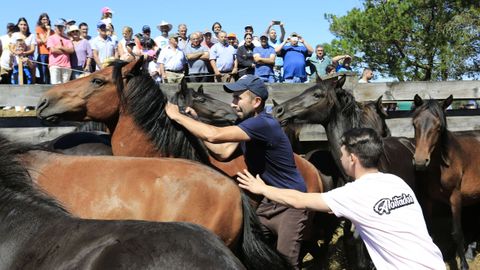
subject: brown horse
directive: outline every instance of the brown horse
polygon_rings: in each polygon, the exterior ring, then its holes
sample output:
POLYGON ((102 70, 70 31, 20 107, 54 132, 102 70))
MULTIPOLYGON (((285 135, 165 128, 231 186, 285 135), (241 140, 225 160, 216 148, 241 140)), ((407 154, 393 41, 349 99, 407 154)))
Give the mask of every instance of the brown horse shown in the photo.
MULTIPOLYGON (((82 219, 73 216, 54 200, 44 194, 32 180, 25 167, 19 161, 19 152, 24 151, 19 147, 0 137, 0 231, 0 269, 245 269, 242 265, 227 247, 211 232, 198 225, 180 222, 153 222, 125 220, 100 220, 82 219)), ((183 184, 177 183, 184 180, 180 173, 169 178, 158 172, 158 160, 126 159, 115 164, 106 160, 112 166, 107 169, 119 172, 114 174, 122 181, 110 181, 111 172, 101 179, 93 179, 89 182, 85 176, 76 191, 81 194, 73 194, 70 183, 77 174, 85 174, 96 177, 87 167, 78 172, 74 170, 65 172, 63 167, 59 167, 63 181, 55 181, 59 186, 51 188, 62 190, 57 194, 63 194, 67 200, 69 196, 84 197, 84 208, 107 208, 118 207, 111 204, 106 204, 101 199, 90 201, 94 193, 103 193, 93 187, 92 182, 98 181, 97 185, 112 185, 119 190, 119 197, 132 196, 125 193, 133 193, 152 202, 151 208, 166 208, 152 198, 155 192, 161 195, 160 199, 175 195, 168 193, 183 188, 183 184), (136 178, 124 176, 129 170, 136 178), (144 170, 148 172, 142 174, 137 172, 144 170), (162 190, 161 185, 165 185, 166 189, 162 190)), ((96 169, 106 169, 102 159, 94 160, 89 164, 83 164, 96 169)), ((173 208, 177 204, 173 201, 199 195, 191 194, 187 191, 181 196, 170 199, 173 208)), ((148 209, 137 209, 136 200, 130 200, 128 205, 118 205, 119 208, 128 207, 132 210, 152 210, 148 209)), ((180 164, 164 160, 166 166, 175 166, 180 164)), ((71 163, 69 169, 79 168, 82 164, 71 163)), ((199 207, 198 211, 208 210, 210 207, 199 207)), ((188 208, 198 208, 195 204, 189 203, 188 208)), ((97 194, 104 197, 111 197, 111 194, 97 194)), ((212 171, 213 178, 218 173, 212 171)), ((217 215, 207 217, 217 219, 217 215)), ((37 158, 34 162, 43 162, 37 158)), ((198 183, 206 180, 198 179, 198 183)), ((54 163, 47 166, 55 167, 54 163)), ((120 198, 116 203, 121 204, 120 198)))
MULTIPOLYGON (((461 259, 461 269, 469 269, 464 252, 464 237, 462 229, 462 207, 480 203, 480 166, 478 166, 480 154, 480 141, 477 137, 465 135, 456 135, 448 131, 445 110, 453 101, 452 95, 440 103, 434 100, 423 101, 420 96, 415 95, 414 102, 416 107, 413 117, 413 125, 415 129, 415 138, 416 148, 413 161, 417 169, 425 171, 424 185, 426 194, 430 200, 443 202, 449 204, 452 215, 453 222, 452 235, 456 245, 458 255, 461 259)), ((427 217, 431 219, 431 209, 427 208, 427 217)))
POLYGON ((198 163, 183 159, 100 156, 69 156, 36 150, 37 151, 23 151, 21 155, 22 163, 28 170, 33 179, 41 188, 61 202, 71 212, 79 217, 93 219, 127 219, 157 221, 186 221, 201 225, 218 235, 242 260, 247 268, 254 269, 261 267, 285 267, 284 261, 279 255, 260 240, 258 221, 248 199, 240 190, 233 180, 211 168, 198 163))
MULTIPOLYGON (((158 86, 154 85, 151 80, 147 80, 141 75, 143 60, 127 64, 120 62, 115 63, 111 66, 80 79, 54 86, 42 96, 37 109, 37 117, 53 122, 60 118, 64 119, 84 121, 93 120, 106 124, 112 134, 112 150, 114 155, 148 157, 175 157, 196 160, 208 165, 212 165, 233 178, 237 172, 247 168, 243 158, 239 153, 226 161, 219 161, 209 155, 203 144, 181 127, 171 122, 164 112, 164 107, 167 101, 167 97, 158 86), (130 78, 128 85, 124 90, 124 82, 130 78)), ((322 191, 322 182, 317 170, 311 163, 295 154, 295 162, 305 180, 309 192, 317 192, 322 191)), ((216 102, 215 106, 224 106, 222 110, 225 114, 219 115, 225 118, 231 110, 227 104, 222 105, 216 102)), ((197 108, 199 113, 203 111, 197 108)))

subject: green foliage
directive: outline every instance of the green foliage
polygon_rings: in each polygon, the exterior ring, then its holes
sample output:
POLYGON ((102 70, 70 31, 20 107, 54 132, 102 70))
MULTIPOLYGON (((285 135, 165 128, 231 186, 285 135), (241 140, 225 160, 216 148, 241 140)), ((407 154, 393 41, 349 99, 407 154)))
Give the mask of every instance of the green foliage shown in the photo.
POLYGON ((436 80, 461 79, 465 77, 480 78, 480 10, 478 3, 456 0, 365 0, 363 9, 353 8, 347 15, 340 17, 330 14, 324 15, 330 21, 330 31, 337 37, 329 44, 324 44, 329 55, 346 54, 357 55, 352 64, 357 66, 366 65, 384 75, 394 77, 401 81, 408 80, 436 80))

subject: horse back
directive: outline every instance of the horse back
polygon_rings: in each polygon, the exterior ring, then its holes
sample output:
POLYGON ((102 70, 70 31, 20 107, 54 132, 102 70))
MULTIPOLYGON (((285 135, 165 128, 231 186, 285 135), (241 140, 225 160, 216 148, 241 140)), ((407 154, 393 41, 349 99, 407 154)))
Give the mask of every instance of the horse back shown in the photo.
POLYGON ((160 223, 137 221, 120 221, 86 220, 65 217, 59 219, 47 226, 43 226, 21 250, 17 255, 13 265, 9 269, 158 269, 165 268, 174 269, 181 268, 204 269, 244 269, 241 264, 216 236, 199 226, 193 224, 173 222, 167 223, 160 223))
POLYGON ((442 169, 442 173, 448 173, 451 175, 455 175, 461 183, 459 184, 462 196, 462 205, 469 205, 480 201, 480 166, 477 165, 480 164, 480 137, 475 134, 459 134, 461 135, 454 134, 457 147, 451 147, 449 153, 449 158, 451 161, 451 166, 447 168, 442 169))

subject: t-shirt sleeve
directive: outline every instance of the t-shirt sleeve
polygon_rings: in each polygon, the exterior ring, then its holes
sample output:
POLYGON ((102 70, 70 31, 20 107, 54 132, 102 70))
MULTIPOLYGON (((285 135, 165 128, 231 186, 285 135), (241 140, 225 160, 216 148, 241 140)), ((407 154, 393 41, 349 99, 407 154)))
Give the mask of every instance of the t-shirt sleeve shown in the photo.
POLYGON ((338 217, 344 217, 354 221, 356 220, 356 216, 358 213, 358 208, 355 206, 359 203, 354 200, 359 196, 359 192, 352 183, 347 183, 345 186, 337 188, 328 192, 323 193, 323 198, 326 203, 333 213, 338 217))
POLYGON ((259 117, 252 117, 245 120, 238 125, 242 130, 246 132, 250 139, 254 139, 262 141, 267 141, 272 139, 267 135, 273 133, 269 132, 270 128, 267 121, 259 117))

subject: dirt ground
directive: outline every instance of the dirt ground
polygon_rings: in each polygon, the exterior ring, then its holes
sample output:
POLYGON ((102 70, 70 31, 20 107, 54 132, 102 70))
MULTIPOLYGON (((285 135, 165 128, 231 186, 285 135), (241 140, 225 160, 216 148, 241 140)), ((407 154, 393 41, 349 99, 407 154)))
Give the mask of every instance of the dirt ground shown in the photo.
MULTIPOLYGON (((340 228, 336 232, 336 236, 332 239, 331 244, 329 248, 328 255, 329 260, 328 265, 328 270, 348 270, 349 268, 346 260, 344 256, 344 250, 342 236, 342 232, 340 228)), ((321 266, 316 263, 313 263, 312 258, 308 253, 304 260, 304 265, 303 270, 313 270, 322 269, 321 266)), ((468 261, 470 270, 480 270, 480 253, 477 253, 473 261, 468 261)), ((459 259, 457 258, 458 265, 460 265, 459 259)), ((446 263, 447 270, 450 269, 446 263)))

